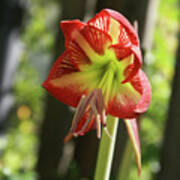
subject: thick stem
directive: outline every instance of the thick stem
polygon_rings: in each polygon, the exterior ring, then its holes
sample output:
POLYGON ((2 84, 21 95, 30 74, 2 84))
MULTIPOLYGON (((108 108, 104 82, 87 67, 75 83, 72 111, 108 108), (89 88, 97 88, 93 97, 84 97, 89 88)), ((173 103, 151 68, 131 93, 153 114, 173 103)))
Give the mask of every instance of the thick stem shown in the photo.
POLYGON ((118 118, 112 117, 113 116, 108 116, 107 121, 107 128, 111 137, 109 137, 105 131, 104 129, 103 132, 102 137, 99 149, 97 162, 96 167, 95 177, 94 180, 109 180, 110 173, 111 169, 111 165, 112 163, 114 150, 116 138, 118 123, 118 118))

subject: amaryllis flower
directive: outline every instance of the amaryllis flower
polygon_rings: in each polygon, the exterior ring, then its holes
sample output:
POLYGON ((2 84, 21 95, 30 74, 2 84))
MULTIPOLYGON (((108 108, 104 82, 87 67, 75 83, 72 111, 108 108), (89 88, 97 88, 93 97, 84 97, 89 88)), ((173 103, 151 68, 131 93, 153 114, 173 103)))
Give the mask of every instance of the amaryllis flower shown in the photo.
POLYGON ((126 18, 119 13, 109 9, 104 9, 93 18, 86 23, 81 22, 78 20, 62 21, 60 25, 65 37, 65 44, 66 50, 58 59, 53 66, 49 74, 48 79, 44 82, 43 87, 46 88, 49 93, 62 102, 73 107, 77 107, 70 132, 65 140, 69 140, 73 136, 80 136, 92 129, 97 129, 97 136, 101 137, 101 124, 106 127, 106 117, 108 114, 125 120, 126 125, 135 150, 138 163, 140 167, 140 150, 136 118, 147 110, 151 97, 151 90, 149 82, 144 72, 140 69, 142 62, 141 51, 140 51, 138 35, 136 29, 130 24, 126 18))

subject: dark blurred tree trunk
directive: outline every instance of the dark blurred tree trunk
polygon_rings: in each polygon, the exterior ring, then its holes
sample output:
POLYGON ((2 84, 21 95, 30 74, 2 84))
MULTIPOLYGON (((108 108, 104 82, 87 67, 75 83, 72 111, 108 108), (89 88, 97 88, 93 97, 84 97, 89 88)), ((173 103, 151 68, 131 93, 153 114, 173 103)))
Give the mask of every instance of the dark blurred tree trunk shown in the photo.
POLYGON ((161 160, 161 168, 157 179, 160 180, 179 180, 180 178, 180 127, 180 32, 179 30, 178 45, 176 61, 175 72, 172 88, 172 93, 171 95, 169 108, 168 117, 166 124, 165 130, 164 139, 162 147, 161 160))
MULTIPOLYGON (((40 138, 40 144, 38 156, 38 160, 36 169, 38 174, 38 180, 55 180, 59 179, 59 175, 58 168, 60 159, 62 155, 63 145, 64 145, 63 140, 71 125, 72 114, 69 110, 68 106, 65 105, 56 100, 52 97, 49 94, 46 101, 46 107, 44 115, 44 119, 42 123, 40 138)), ((62 9, 61 19, 83 19, 84 15, 85 0, 63 0, 59 5, 59 9, 62 9)), ((59 35, 57 37, 57 47, 55 51, 55 57, 53 63, 59 55, 60 56, 64 49, 64 41, 63 36, 61 30, 59 35)), ((56 27, 59 28, 59 21, 56 27)))
POLYGON ((22 23, 24 12, 24 8, 20 2, 21 1, 15 0, 1 0, 0 5, 0 133, 4 132, 6 128, 8 116, 10 111, 13 104, 13 98, 12 91, 11 93, 14 78, 14 74, 16 70, 17 64, 18 66, 18 61, 22 47, 19 36, 20 36, 20 30, 22 27, 22 23))

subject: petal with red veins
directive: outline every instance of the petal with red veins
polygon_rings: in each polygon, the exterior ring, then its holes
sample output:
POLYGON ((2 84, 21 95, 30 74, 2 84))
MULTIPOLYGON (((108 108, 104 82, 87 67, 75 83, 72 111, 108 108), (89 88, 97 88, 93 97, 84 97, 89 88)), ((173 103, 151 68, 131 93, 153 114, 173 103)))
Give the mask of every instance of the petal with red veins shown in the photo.
POLYGON ((107 112, 114 116, 125 119, 126 118, 132 118, 136 117, 142 113, 146 111, 149 105, 151 97, 151 90, 149 82, 145 74, 142 70, 139 70, 137 74, 132 78, 130 82, 120 85, 119 90, 119 91, 113 98, 109 103, 107 110, 107 112))
POLYGON ((81 65, 90 64, 91 62, 90 60, 85 53, 75 41, 69 41, 67 45, 67 50, 68 48, 69 55, 72 60, 76 65, 78 68, 79 70, 81 65))
POLYGON ((112 42, 113 44, 120 43, 125 40, 129 38, 124 38, 128 36, 124 36, 123 35, 127 34, 126 33, 120 23, 109 16, 109 15, 106 11, 102 10, 101 12, 97 14, 94 18, 89 21, 88 21, 87 25, 88 24, 95 27, 100 30, 110 35, 112 39, 112 42), (123 39, 122 40, 122 35, 123 37, 123 39))
POLYGON ((80 22, 82 21, 77 20, 74 20, 70 21, 62 21, 60 24, 62 30, 65 37, 65 39, 66 49, 68 50, 70 58, 71 58, 73 62, 78 68, 79 70, 79 65, 83 65, 89 63, 90 63, 90 61, 86 55, 81 49, 78 45, 78 44, 73 41, 72 35, 74 31, 80 30, 87 24, 80 22))
POLYGON ((56 61, 53 65, 53 67, 52 67, 48 76, 48 79, 46 80, 50 80, 58 78, 62 76, 63 75, 68 74, 73 72, 77 72, 78 70, 74 63, 73 63, 69 57, 69 55, 67 51, 65 51, 56 61))
POLYGON ((118 44, 122 46, 126 46, 126 47, 131 45, 130 38, 129 38, 127 33, 125 29, 125 28, 122 27, 122 24, 120 27, 120 33, 118 39, 119 37, 118 42, 118 44))
POLYGON ((103 10, 97 14, 96 15, 96 16, 88 21, 87 24, 91 25, 107 33, 109 32, 110 24, 110 16, 103 10))
POLYGON ((75 30, 72 32, 71 39, 70 41, 66 43, 66 49, 69 51, 71 59, 75 62, 81 63, 76 65, 79 65, 89 63, 100 59, 102 58, 102 54, 104 54, 105 49, 109 46, 111 42, 111 38, 109 35, 102 31, 92 26, 88 25, 80 30, 75 30), (72 59, 77 56, 78 58, 79 56, 82 58, 78 59, 79 58, 72 59), (76 55, 77 53, 78 51, 80 55, 76 55))
POLYGON ((135 153, 137 165, 138 167, 139 176, 141 173, 141 155, 140 142, 138 132, 138 128, 137 121, 134 117, 133 119, 125 119, 124 121, 126 125, 126 126, 130 139, 131 142, 135 153))
POLYGON ((86 24, 78 20, 72 20, 70 21, 61 21, 60 26, 65 37, 65 40, 68 41, 72 38, 72 33, 74 30, 78 30, 82 29, 85 25, 86 24))
POLYGON ((115 52, 116 56, 118 59, 119 60, 123 59, 128 56, 132 53, 131 46, 124 46, 120 44, 115 44, 117 45, 112 45, 108 48, 113 48, 113 49, 115 52))
POLYGON ((50 72, 47 80, 43 83, 43 87, 53 96, 60 101, 71 106, 72 106, 76 107, 82 95, 82 94, 86 94, 86 90, 81 88, 81 84, 78 84, 78 82, 76 82, 76 78, 74 81, 73 74, 77 72, 78 72, 78 70, 69 57, 69 55, 67 51, 63 53, 55 63, 52 68, 50 72))
POLYGON ((98 54, 104 54, 104 51, 107 47, 112 41, 111 37, 106 33, 101 30, 100 30, 93 26, 88 25, 84 27, 81 31, 81 32, 91 46, 98 54))
POLYGON ((123 83, 130 81, 130 80, 137 72, 141 66, 142 62, 142 59, 140 50, 138 46, 139 46, 139 42, 137 32, 125 17, 119 13, 115 11, 107 9, 106 9, 104 10, 103 10, 87 23, 107 33, 111 36, 112 40, 112 46, 111 44, 109 48, 113 48, 115 52, 117 57, 119 60, 124 58, 132 53, 135 55, 134 61, 134 65, 132 70, 126 78, 123 83))
POLYGON ((137 33, 135 29, 134 28, 124 16, 118 12, 110 9, 104 9, 106 10, 102 10, 104 11, 111 17, 120 23, 125 29, 128 35, 128 36, 133 44, 138 45, 139 45, 139 41, 137 33))
POLYGON ((113 44, 120 43, 121 45, 122 41, 128 43, 130 42, 136 45, 139 45, 139 41, 137 33, 135 29, 123 15, 116 11, 108 9, 104 9, 93 18, 94 19, 89 20, 87 24, 93 25, 94 26, 101 30, 102 30, 109 34, 113 39, 113 44))

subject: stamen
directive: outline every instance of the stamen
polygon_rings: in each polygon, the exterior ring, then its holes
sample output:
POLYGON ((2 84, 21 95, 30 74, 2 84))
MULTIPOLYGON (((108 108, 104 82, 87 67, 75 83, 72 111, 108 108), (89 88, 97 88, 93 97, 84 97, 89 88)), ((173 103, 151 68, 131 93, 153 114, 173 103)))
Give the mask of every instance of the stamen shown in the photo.
MULTIPOLYGON (((66 136, 65 141, 71 140, 72 136, 76 136, 83 135, 88 127, 92 128, 91 127, 91 123, 93 125, 95 125, 97 132, 97 137, 100 138, 101 136, 101 121, 104 127, 105 125, 106 127, 106 118, 104 101, 102 91, 101 89, 94 89, 87 97, 84 95, 83 94, 78 105, 75 113, 70 131, 70 133, 66 136), (84 115, 84 113, 88 113, 88 116, 84 123, 78 127, 78 123, 80 122, 84 115), (77 133, 77 128, 79 128, 79 130, 77 133)), ((109 134, 107 130, 104 130, 108 133, 106 134, 109 134)))
MULTIPOLYGON (((102 94, 101 89, 98 89, 97 92, 97 108, 99 113, 102 113, 102 112, 104 108, 104 103, 102 94)), ((102 115, 103 114, 101 114, 101 115, 102 115)))
POLYGON ((83 134, 83 132, 88 126, 92 118, 93 114, 92 110, 91 112, 90 110, 89 116, 86 121, 82 127, 80 131, 76 132, 76 134, 83 135, 82 132, 83 134))
POLYGON ((85 100, 85 101, 82 107, 82 111, 79 111, 80 116, 81 118, 79 120, 82 118, 83 114, 87 111, 88 111, 90 103, 94 97, 95 95, 95 91, 94 91, 90 93, 85 100))
POLYGON ((85 95, 82 95, 81 99, 78 105, 74 116, 72 121, 72 125, 70 131, 70 132, 74 132, 74 131, 79 120, 79 116, 80 114, 79 113, 83 107, 83 105, 85 101, 85 95))
POLYGON ((97 102, 97 106, 98 112, 100 115, 103 126, 106 126, 106 119, 105 110, 105 106, 103 97, 101 89, 98 89, 97 102))
POLYGON ((103 126, 106 126, 106 122, 107 118, 105 111, 105 108, 102 113, 102 122, 103 126))
POLYGON ((91 101, 91 105, 90 103, 93 113, 94 111, 95 117, 95 122, 96 123, 95 126, 96 124, 97 136, 100 140, 101 136, 101 119, 99 114, 98 113, 96 105, 92 102, 91 101))
POLYGON ((112 140, 112 138, 106 126, 105 128, 104 126, 104 130, 107 136, 112 140))
POLYGON ((73 133, 75 130, 79 121, 80 121, 83 116, 83 115, 87 109, 87 108, 89 104, 89 103, 93 97, 94 91, 92 92, 85 98, 85 94, 84 96, 83 94, 79 103, 73 119, 73 123, 70 131, 71 132, 73 133))
POLYGON ((98 113, 96 120, 97 136, 100 140, 101 136, 101 122, 100 115, 98 113))
POLYGON ((98 113, 96 105, 95 106, 94 102, 90 102, 90 105, 94 114, 95 114, 95 117, 97 117, 98 113))

